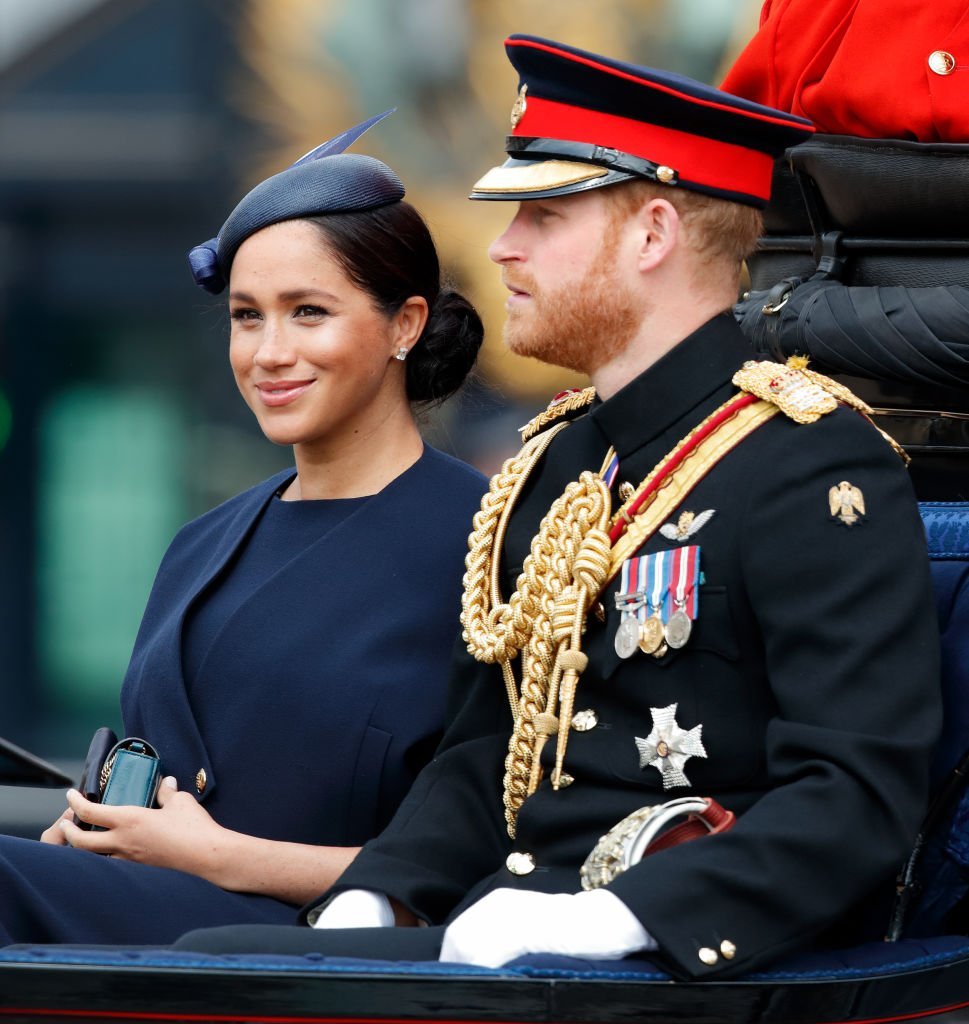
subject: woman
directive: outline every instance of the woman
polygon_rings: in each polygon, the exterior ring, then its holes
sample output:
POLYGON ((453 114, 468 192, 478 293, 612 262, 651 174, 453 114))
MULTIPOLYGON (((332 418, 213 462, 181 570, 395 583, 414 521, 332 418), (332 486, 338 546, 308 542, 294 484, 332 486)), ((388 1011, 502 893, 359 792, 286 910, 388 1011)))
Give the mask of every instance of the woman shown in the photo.
POLYGON ((96 805, 71 790, 66 814, 43 834, 43 843, 0 839, 0 942, 167 942, 199 924, 292 921, 294 908, 327 888, 363 843, 386 823, 435 744, 443 715, 446 664, 454 637, 467 532, 485 483, 476 471, 423 445, 412 410, 415 403, 438 402, 456 389, 472 366, 483 333, 476 312, 460 295, 442 290, 434 243, 395 174, 378 160, 342 152, 368 124, 337 139, 252 190, 229 217, 216 239, 190 254, 195 277, 211 292, 229 284, 230 362, 240 391, 269 440, 294 447, 295 466, 189 523, 174 540, 155 581, 121 693, 125 731, 148 739, 158 750, 167 776, 154 809, 96 805), (104 830, 82 832, 73 816, 104 830))

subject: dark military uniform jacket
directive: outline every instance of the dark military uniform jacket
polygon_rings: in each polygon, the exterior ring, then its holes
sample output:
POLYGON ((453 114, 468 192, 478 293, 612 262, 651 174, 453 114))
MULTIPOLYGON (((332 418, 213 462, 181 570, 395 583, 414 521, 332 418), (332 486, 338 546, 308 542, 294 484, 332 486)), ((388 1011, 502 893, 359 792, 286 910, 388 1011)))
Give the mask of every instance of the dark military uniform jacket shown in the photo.
MULTIPOLYGON (((686 542, 701 547, 699 613, 687 645, 657 658, 638 652, 625 661, 615 652, 617 577, 602 596, 605 622, 589 613, 583 647, 590 661, 579 682, 574 709, 594 711, 595 727, 570 734, 564 768, 575 782, 555 792, 550 785, 555 739, 543 748, 544 780, 520 810, 515 841, 507 837, 502 806, 503 765, 512 723, 500 671, 460 653, 453 677, 452 721, 434 761, 426 767, 387 830, 367 845, 333 891, 361 888, 385 892, 431 923, 446 922, 494 887, 515 887, 560 893, 580 890, 579 868, 601 835, 636 808, 683 796, 712 796, 739 816, 735 828, 652 854, 609 884, 659 944, 658 958, 679 978, 705 978, 746 972, 807 944, 876 886, 887 886, 910 846, 925 807, 929 756, 940 722, 937 637, 922 526, 903 462, 877 430, 855 410, 843 406, 806 426, 778 413, 716 464, 669 519, 675 525, 681 512, 715 512, 686 542), (683 766, 690 785, 664 789, 659 769, 642 765, 636 739, 650 736, 654 710, 676 704, 676 723, 687 731, 701 724, 706 759, 694 755, 683 766), (830 511, 829 490, 844 481, 861 491, 866 512, 851 526, 830 511), (505 866, 511 850, 531 853, 536 870, 517 876, 505 866)), ((730 379, 750 353, 732 319, 724 314, 707 323, 630 384, 558 434, 532 476, 512 518, 502 557, 502 593, 510 595, 543 514, 582 469, 598 470, 611 444, 620 456, 619 480, 636 485, 702 419, 737 392, 730 379)), ((656 532, 637 554, 674 548, 680 543, 656 532)))

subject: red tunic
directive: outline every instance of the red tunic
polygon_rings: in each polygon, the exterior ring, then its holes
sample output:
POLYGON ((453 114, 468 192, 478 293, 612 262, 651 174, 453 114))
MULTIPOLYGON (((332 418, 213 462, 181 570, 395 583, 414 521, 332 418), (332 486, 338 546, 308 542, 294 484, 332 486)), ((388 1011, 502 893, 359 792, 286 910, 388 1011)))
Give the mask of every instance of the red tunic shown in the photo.
POLYGON ((765 0, 759 29, 724 79, 723 90, 811 119, 821 132, 880 138, 896 138, 927 142, 969 142, 969 0, 823 0, 765 0))

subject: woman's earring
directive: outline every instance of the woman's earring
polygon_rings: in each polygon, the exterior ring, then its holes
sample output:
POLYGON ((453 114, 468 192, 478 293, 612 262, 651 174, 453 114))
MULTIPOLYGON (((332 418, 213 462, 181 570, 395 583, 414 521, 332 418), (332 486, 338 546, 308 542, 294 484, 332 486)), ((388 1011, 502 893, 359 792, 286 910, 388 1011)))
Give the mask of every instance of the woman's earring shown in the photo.
POLYGON ((409 352, 408 347, 402 346, 396 351, 395 359, 402 362, 406 359, 409 352))

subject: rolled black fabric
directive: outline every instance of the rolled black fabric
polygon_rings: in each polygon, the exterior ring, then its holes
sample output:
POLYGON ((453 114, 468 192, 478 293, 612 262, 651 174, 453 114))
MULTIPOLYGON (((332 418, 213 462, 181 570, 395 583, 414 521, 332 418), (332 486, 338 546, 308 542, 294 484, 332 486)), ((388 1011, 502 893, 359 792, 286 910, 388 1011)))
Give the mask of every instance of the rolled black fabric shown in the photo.
POLYGON ((969 288, 959 285, 916 288, 897 286, 871 287, 846 286, 832 279, 790 279, 769 291, 750 292, 734 309, 735 317, 756 351, 782 361, 794 354, 807 355, 823 371, 879 379, 958 387, 969 384, 969 288))

